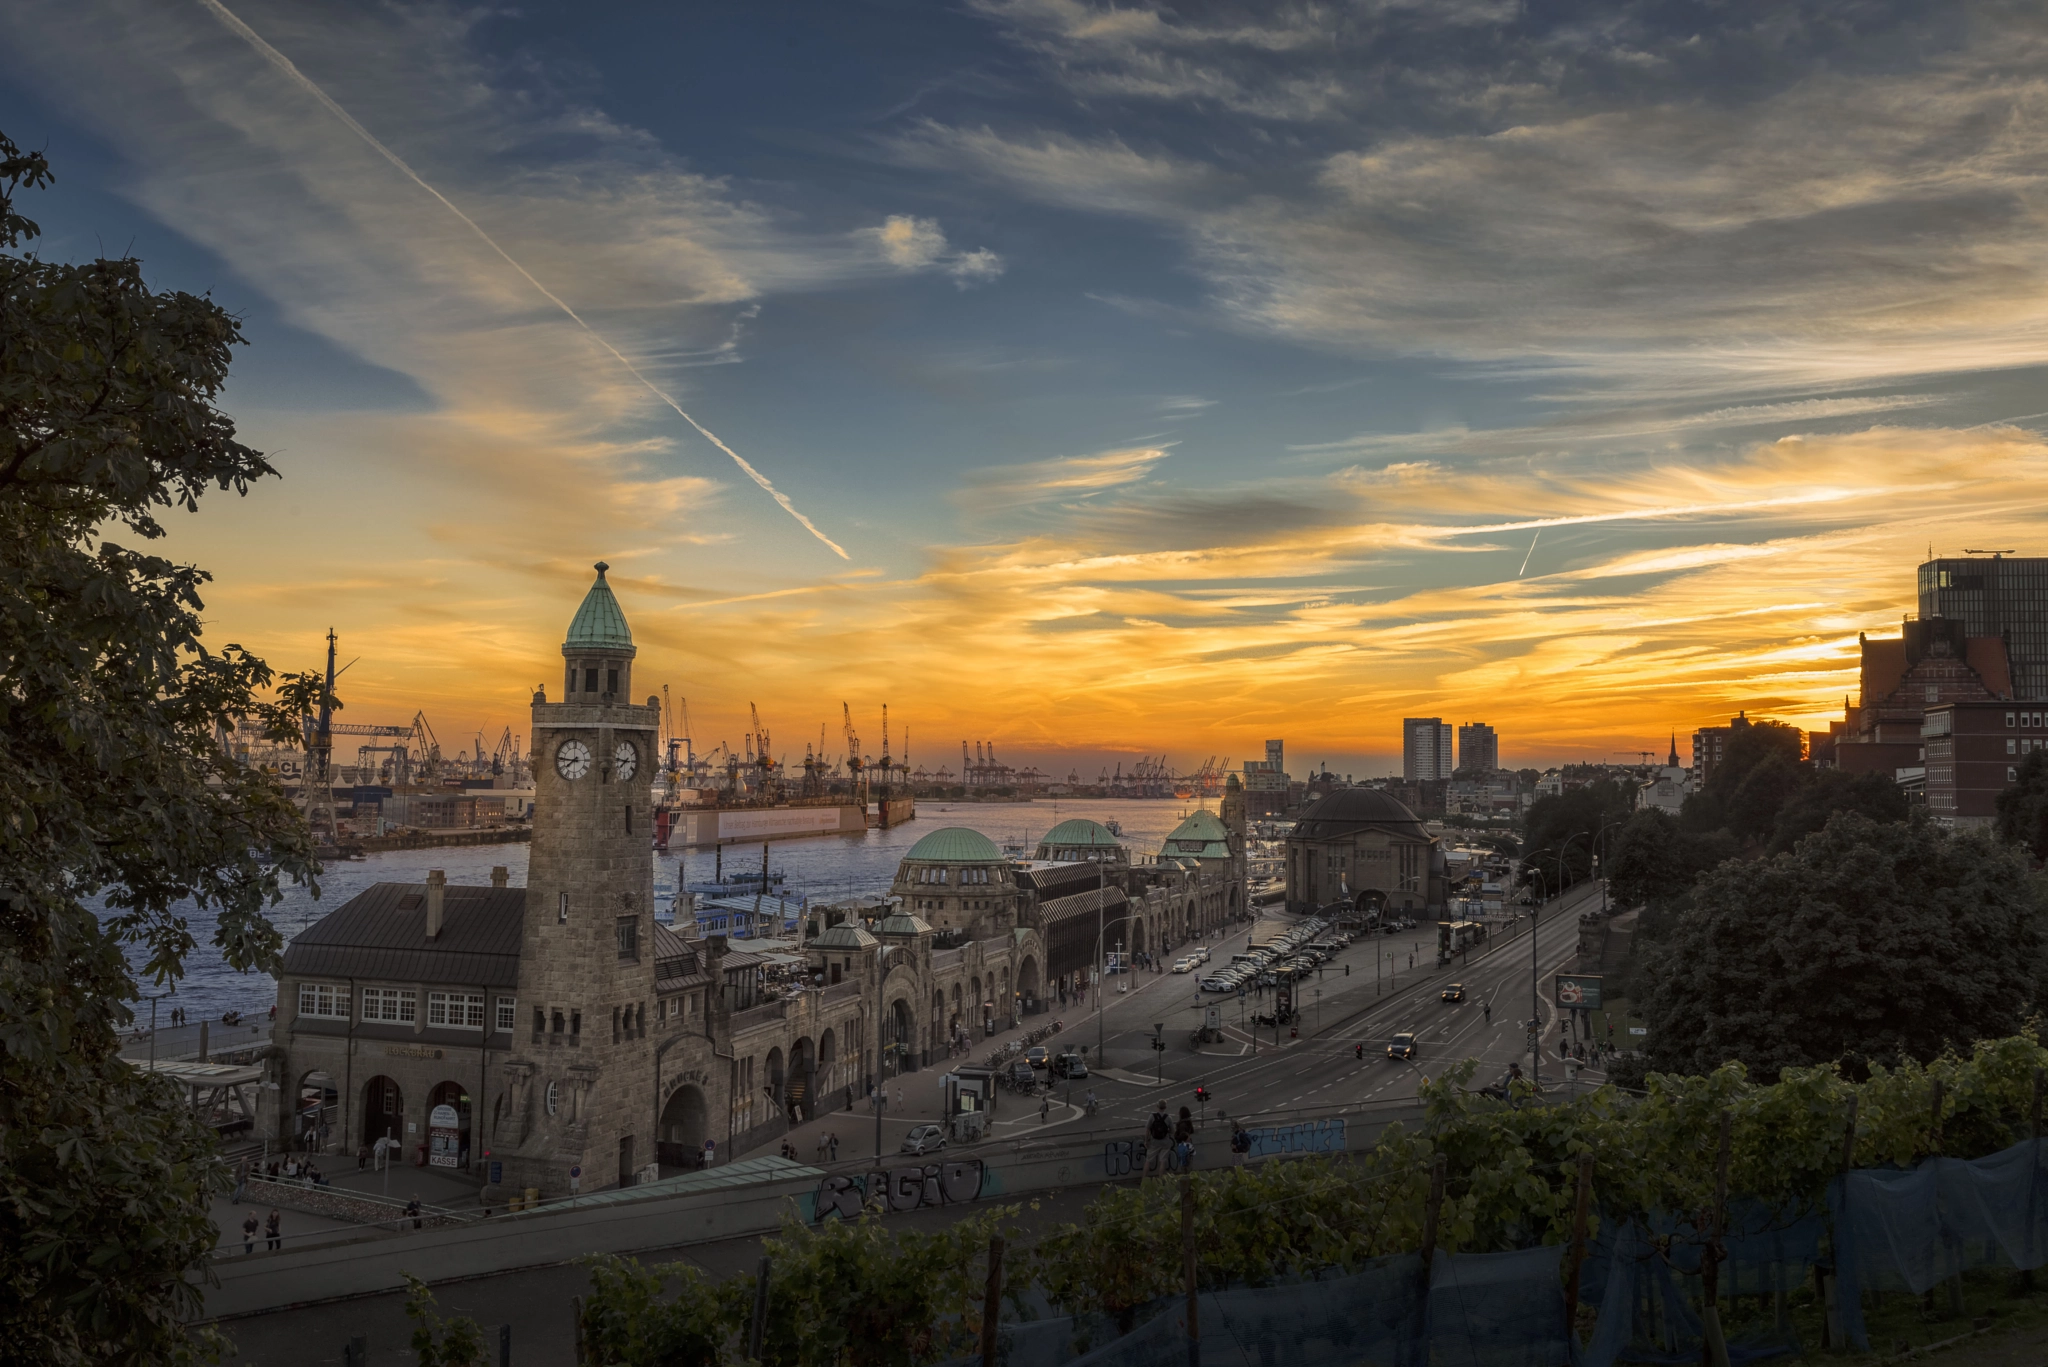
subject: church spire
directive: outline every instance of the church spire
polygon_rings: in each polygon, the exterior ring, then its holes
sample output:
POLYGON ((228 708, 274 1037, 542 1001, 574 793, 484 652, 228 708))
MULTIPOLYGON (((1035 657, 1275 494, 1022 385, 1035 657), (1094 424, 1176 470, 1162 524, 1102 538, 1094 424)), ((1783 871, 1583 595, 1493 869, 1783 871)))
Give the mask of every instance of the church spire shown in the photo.
POLYGON ((1671 737, 1670 750, 1667 765, 1673 768, 1679 767, 1678 753, 1676 749, 1675 731, 1671 737))

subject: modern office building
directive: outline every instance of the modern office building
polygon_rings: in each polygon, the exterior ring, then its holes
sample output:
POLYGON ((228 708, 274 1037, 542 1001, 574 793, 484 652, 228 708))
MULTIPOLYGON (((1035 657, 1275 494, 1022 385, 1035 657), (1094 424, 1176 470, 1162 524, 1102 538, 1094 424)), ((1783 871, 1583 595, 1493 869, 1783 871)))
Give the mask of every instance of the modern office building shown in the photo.
POLYGON ((1460 725, 1457 730, 1457 769, 1466 772, 1490 772, 1500 768, 1497 731, 1489 724, 1473 722, 1460 725))
POLYGON ((1921 564, 1918 571, 1918 616, 1923 619, 1944 618, 1961 624, 1960 635, 1971 638, 1994 637, 2004 640, 2015 700, 2048 700, 2048 557, 2009 557, 2001 552, 1957 558, 1933 558, 1921 564))
POLYGON ((2002 700, 1944 702, 1927 708, 1921 731, 1925 752, 1926 803, 1931 818, 1952 828, 1985 827, 1995 822, 1997 796, 2018 778, 2019 766, 2032 751, 2048 748, 2048 712, 2023 708, 2002 700))
POLYGON ((1412 782, 1449 779, 1455 770, 1454 743, 1454 728, 1439 718, 1405 718, 1403 722, 1404 779, 1412 782))

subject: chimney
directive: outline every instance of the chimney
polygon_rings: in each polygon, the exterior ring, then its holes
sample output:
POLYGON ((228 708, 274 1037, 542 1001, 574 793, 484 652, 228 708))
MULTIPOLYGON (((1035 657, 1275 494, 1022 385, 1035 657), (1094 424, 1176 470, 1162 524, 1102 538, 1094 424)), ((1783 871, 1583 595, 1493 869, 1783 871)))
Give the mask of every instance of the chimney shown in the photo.
POLYGON ((430 871, 427 877, 426 910, 426 936, 430 941, 437 939, 442 929, 446 880, 445 871, 436 869, 430 871))
POLYGON ((509 878, 507 866, 494 866, 491 871, 491 886, 495 889, 504 889, 508 887, 509 878))

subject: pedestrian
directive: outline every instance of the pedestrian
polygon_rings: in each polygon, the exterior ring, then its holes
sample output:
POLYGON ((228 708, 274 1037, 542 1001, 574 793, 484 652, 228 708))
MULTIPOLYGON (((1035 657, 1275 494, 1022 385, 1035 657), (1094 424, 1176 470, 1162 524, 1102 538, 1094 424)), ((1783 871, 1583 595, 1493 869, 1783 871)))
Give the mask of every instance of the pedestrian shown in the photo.
POLYGON ((1173 1156, 1175 1169, 1185 1173, 1191 1169, 1194 1147, 1192 1141, 1194 1126, 1189 1108, 1182 1106, 1173 1134, 1173 1156))
POLYGON ((895 1105, 900 1111, 904 1105, 903 1089, 900 1082, 895 1089, 895 1105))
POLYGON ((359 1144, 357 1155, 359 1172, 367 1169, 370 1156, 370 1151, 367 1144, 359 1144))
POLYGON ((268 1007, 268 1019, 274 1023, 276 1015, 276 1007, 274 1002, 268 1007))
POLYGON ((836 1162, 839 1139, 835 1132, 831 1132, 828 1136, 828 1150, 831 1161, 836 1162))
POLYGON ((267 1251, 280 1251, 282 1246, 281 1213, 274 1207, 269 1213, 265 1227, 267 1251))
POLYGON ((1041 1099, 1041 1125, 1046 1124, 1049 1118, 1050 1101, 1049 1094, 1041 1099))
POLYGON ((825 1161, 828 1147, 828 1136, 821 1132, 817 1139, 815 1150, 815 1161, 821 1163, 825 1161))
POLYGON ((1147 1147, 1144 1170, 1140 1181, 1147 1179, 1156 1171, 1164 1173, 1169 1156, 1172 1126, 1167 1113, 1166 1103, 1162 1100, 1156 1103, 1155 1111, 1148 1120, 1146 1133, 1147 1147))
POLYGON ((260 1224, 258 1217, 252 1209, 247 1215, 242 1225, 245 1255, 253 1254, 257 1234, 260 1224))
POLYGON ((411 1196, 404 1209, 405 1216, 411 1219, 415 1230, 422 1228, 422 1212, 420 1200, 415 1193, 411 1196))
POLYGON ((1231 1148, 1236 1166, 1242 1167, 1246 1164, 1251 1146, 1251 1137, 1240 1123, 1234 1123, 1231 1141, 1231 1148))
POLYGON ((238 1205, 245 1197, 252 1163, 246 1158, 237 1165, 236 1172, 236 1183, 230 1202, 238 1205))

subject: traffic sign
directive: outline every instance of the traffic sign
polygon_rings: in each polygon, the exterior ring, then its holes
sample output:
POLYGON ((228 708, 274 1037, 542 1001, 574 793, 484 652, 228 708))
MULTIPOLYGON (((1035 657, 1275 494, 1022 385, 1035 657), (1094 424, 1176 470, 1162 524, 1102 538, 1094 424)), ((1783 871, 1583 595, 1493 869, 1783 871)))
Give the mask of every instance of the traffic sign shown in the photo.
POLYGON ((1646 1027, 1632 1027, 1628 1027, 1628 1033, 1633 1036, 1644 1036, 1648 1033, 1646 1027))

